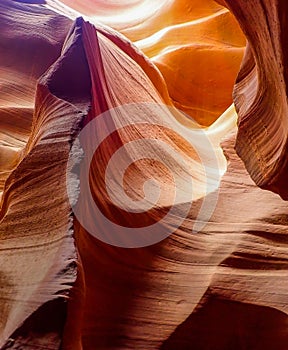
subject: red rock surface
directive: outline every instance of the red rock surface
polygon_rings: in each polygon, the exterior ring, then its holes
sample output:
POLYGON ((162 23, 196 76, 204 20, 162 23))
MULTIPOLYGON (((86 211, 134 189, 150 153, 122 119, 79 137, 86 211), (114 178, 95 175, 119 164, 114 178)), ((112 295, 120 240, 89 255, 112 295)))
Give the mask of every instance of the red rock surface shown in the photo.
MULTIPOLYGON (((0 151, 1 197, 0 226, 0 347, 4 349, 49 349, 80 350, 109 349, 214 349, 287 350, 287 204, 278 194, 258 188, 249 175, 261 186, 269 188, 285 197, 285 121, 286 95, 284 91, 285 63, 282 53, 285 49, 278 32, 284 26, 285 4, 273 2, 270 12, 261 10, 266 2, 253 1, 253 6, 247 7, 239 0, 225 3, 236 17, 250 42, 234 89, 235 103, 239 114, 238 129, 236 125, 237 115, 232 105, 221 115, 224 104, 219 103, 212 119, 208 112, 206 123, 212 125, 203 129, 175 108, 172 94, 174 67, 171 74, 161 73, 150 59, 122 35, 90 18, 90 23, 55 1, 19 1, 3 0, 0 4, 0 47, 4 54, 0 56, 0 151), (150 246, 125 249, 132 243, 103 224, 92 202, 97 203, 106 217, 124 227, 138 228, 156 222, 160 231, 176 227, 169 237, 150 246), (120 199, 125 204, 125 193, 137 202, 150 193, 143 187, 145 180, 153 178, 159 181, 162 192, 151 210, 134 214, 116 205, 110 195, 105 172, 110 159, 123 147, 122 157, 112 164, 112 191, 122 189, 120 199), (102 128, 89 129, 91 134, 85 141, 90 146, 115 125, 117 129, 102 142, 89 165, 89 187, 83 181, 85 159, 78 144, 74 143, 79 131, 99 119, 102 113, 112 109, 117 113, 104 114, 102 128), (82 216, 94 223, 95 232, 91 233, 81 220, 82 216), (124 160, 136 160, 125 170, 123 182, 120 174, 124 160), (72 177, 71 154, 75 165, 80 164, 78 178, 72 177), (111 237, 122 244, 121 248, 102 241, 111 237), (176 214, 168 220, 164 215, 173 206, 176 214), (117 107, 133 103, 133 113, 117 107), (148 140, 147 145, 135 147, 137 140, 148 140), (227 167, 220 145, 221 141, 228 163, 227 167), (264 126, 271 131, 271 138, 264 132, 264 126), (180 182, 173 181, 173 171, 180 182), (88 196, 87 188, 91 188, 92 196, 88 196), (271 109, 266 106, 273 101, 271 109)), ((230 14, 216 3, 195 1, 190 11, 184 12, 186 2, 174 2, 169 10, 178 9, 179 21, 183 24, 192 13, 198 18, 221 11, 191 36, 192 57, 196 38, 208 29, 211 60, 215 59, 215 71, 227 59, 230 83, 225 86, 227 91, 237 72, 243 45, 243 37, 230 14), (211 43, 223 37, 227 28, 234 28, 219 62, 211 43), (210 27, 222 28, 218 37, 210 27), (229 55, 235 43, 237 54, 229 55)), ((134 30, 117 28, 139 42, 145 26, 151 28, 150 36, 160 29, 156 14, 134 30)), ((98 2, 100 14, 111 13, 105 2, 98 2)), ((176 22, 164 10, 163 17, 165 26, 176 22)), ((174 28, 164 41, 167 46, 172 38, 174 28)), ((87 2, 86 13, 92 16, 91 7, 91 2, 87 2)), ((206 77, 203 73, 201 85, 206 92, 206 77)), ((145 49, 154 51, 160 41, 145 49)), ((176 58, 171 56, 168 63, 173 67, 176 58)), ((189 27, 185 25, 184 46, 189 27)))

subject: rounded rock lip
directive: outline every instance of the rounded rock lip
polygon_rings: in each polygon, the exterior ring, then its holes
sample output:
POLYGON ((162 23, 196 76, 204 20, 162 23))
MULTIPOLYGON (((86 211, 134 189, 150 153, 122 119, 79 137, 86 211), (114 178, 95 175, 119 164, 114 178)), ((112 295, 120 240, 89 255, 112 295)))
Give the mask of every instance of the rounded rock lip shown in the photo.
POLYGON ((136 213, 143 213, 155 208, 161 193, 157 182, 152 178, 143 184, 143 191, 146 196, 139 201, 133 201, 125 192, 122 181, 114 182, 111 172, 116 169, 123 178, 126 169, 137 160, 145 158, 160 161, 173 175, 175 194, 170 208, 165 215, 151 225, 139 227, 127 227, 110 220, 101 210, 95 201, 91 191, 89 178, 91 161, 103 141, 112 134, 128 127, 136 128, 140 125, 147 124, 147 128, 154 126, 161 129, 169 130, 190 143, 192 147, 196 152, 205 176, 206 189, 196 219, 194 217, 191 233, 195 234, 203 229, 210 220, 217 205, 219 184, 222 176, 215 150, 203 128, 189 129, 178 122, 173 116, 172 108, 164 104, 142 102, 144 103, 132 103, 116 107, 96 116, 81 130, 72 145, 67 164, 66 179, 68 198, 74 215, 82 227, 90 234, 101 241, 116 247, 129 248, 140 248, 150 246, 160 242, 175 232, 188 219, 191 207, 198 198, 194 196, 195 187, 191 165, 187 163, 187 157, 160 139, 145 136, 137 140, 130 141, 120 147, 111 157, 105 170, 105 190, 108 194, 111 202, 118 208, 132 215, 136 213), (172 168, 173 160, 179 165, 179 169, 184 169, 180 175, 172 168), (143 153, 135 157, 130 155, 136 146, 143 153), (170 162, 165 158, 165 154, 169 155, 170 162), (124 169, 118 169, 122 163, 124 169), (213 196, 206 196, 212 192, 213 196))

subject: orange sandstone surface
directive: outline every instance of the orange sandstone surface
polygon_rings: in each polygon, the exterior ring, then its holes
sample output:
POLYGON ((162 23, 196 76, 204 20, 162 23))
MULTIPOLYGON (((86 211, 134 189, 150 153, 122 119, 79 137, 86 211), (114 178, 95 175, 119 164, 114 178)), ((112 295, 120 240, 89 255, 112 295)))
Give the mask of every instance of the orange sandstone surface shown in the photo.
POLYGON ((135 43, 151 60, 161 72, 166 82, 169 94, 175 106, 189 115, 200 124, 207 126, 212 124, 232 103, 231 93, 241 62, 246 44, 246 40, 239 27, 238 23, 230 12, 212 0, 194 0, 190 1, 182 0, 161 0, 156 2, 152 0, 113 2, 108 2, 99 0, 79 1, 63 0, 64 3, 84 14, 92 21, 100 21, 109 25, 122 33, 135 43))
POLYGON ((213 1, 110 1, 64 1, 75 10, 53 0, 1 0, 0 5, 0 192, 0 349, 62 349, 67 350, 146 349, 286 350, 288 334, 287 327, 288 274, 287 265, 287 194, 286 107, 285 16, 288 6, 279 1, 253 0, 250 7, 242 0, 221 1, 230 11, 213 1), (248 46, 240 69, 247 37, 248 46), (77 136, 87 129, 82 140, 77 136), (232 104, 232 86, 236 110, 232 104))

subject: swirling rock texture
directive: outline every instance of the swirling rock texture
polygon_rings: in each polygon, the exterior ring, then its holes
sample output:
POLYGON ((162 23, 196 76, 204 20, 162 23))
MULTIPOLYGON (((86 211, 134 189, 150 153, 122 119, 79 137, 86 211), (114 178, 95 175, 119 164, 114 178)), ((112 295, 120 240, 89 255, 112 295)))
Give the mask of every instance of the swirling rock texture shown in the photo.
POLYGON ((286 183, 288 170, 287 159, 287 92, 286 88, 287 74, 285 35, 287 27, 287 4, 281 1, 252 1, 251 6, 256 11, 252 11, 241 1, 225 1, 225 3, 238 19, 244 33, 249 41, 249 45, 234 90, 235 103, 239 116, 239 130, 236 145, 237 152, 244 162, 252 178, 260 187, 274 191, 280 194, 287 201, 288 195, 286 183), (257 33, 255 29, 255 23, 257 27, 257 33))
POLYGON ((70 349, 74 350, 115 349, 286 349, 287 345, 287 204, 277 193, 286 198, 285 171, 287 164, 286 148, 285 29, 287 5, 283 2, 264 0, 252 1, 250 6, 240 0, 221 2, 234 14, 249 42, 234 89, 234 97, 239 118, 230 103, 233 84, 240 67, 245 40, 230 11, 211 1, 139 1, 116 2, 110 4, 106 1, 64 2, 88 17, 81 18, 80 14, 56 1, 22 1, 2 0, 0 4, 0 121, 1 228, 0 323, 0 347, 4 349, 70 349), (173 234, 155 244, 131 249, 133 237, 119 235, 120 227, 134 228, 136 233, 156 222, 159 232, 173 228, 173 234), (84 162, 81 147, 76 141, 79 130, 98 122, 96 129, 90 128, 84 143, 92 148, 95 140, 102 140, 89 165, 89 186, 82 182, 84 169, 74 170, 84 162), (125 195, 135 202, 145 199, 151 204, 156 187, 149 192, 143 184, 151 178, 159 182, 160 194, 150 209, 139 213, 129 211, 125 195), (119 232, 103 225, 93 201, 110 221, 119 224, 119 232), (120 202, 116 205, 110 190, 119 195, 120 202), (106 184, 109 165, 112 182, 106 184), (276 193, 260 189, 253 180, 261 187, 271 189, 276 193), (112 238, 118 246, 106 244, 112 238), (201 129, 197 123, 211 126, 201 129), (222 153, 221 140, 228 164, 222 153), (167 215, 172 207, 174 216, 167 215), (129 104, 131 109, 119 108, 129 104))
POLYGON ((212 0, 194 0, 190 1, 182 0, 159 0, 156 5, 154 0, 113 2, 109 3, 100 0, 78 1, 63 0, 63 2, 85 14, 93 21, 101 21, 111 26, 122 33, 135 43, 151 60, 161 72, 167 83, 168 90, 175 106, 187 113, 200 123, 204 125, 209 125, 219 117, 229 106, 232 102, 231 92, 240 64, 246 42, 242 33, 230 12, 212 0))

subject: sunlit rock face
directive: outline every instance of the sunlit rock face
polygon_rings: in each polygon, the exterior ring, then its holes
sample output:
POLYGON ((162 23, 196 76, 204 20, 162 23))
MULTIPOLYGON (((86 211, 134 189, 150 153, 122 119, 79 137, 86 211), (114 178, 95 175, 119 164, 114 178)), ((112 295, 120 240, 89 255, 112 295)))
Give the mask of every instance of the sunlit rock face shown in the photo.
MULTIPOLYGON (((285 69, 283 41, 275 41, 281 26, 269 25, 271 41, 267 36, 267 22, 260 21, 255 32, 252 19, 262 13, 264 1, 248 8, 241 1, 227 2, 247 37, 249 44, 234 90, 234 97, 239 116, 239 130, 236 126, 237 115, 231 102, 232 86, 238 72, 245 42, 236 22, 226 9, 211 1, 187 2, 158 1, 102 2, 70 2, 77 10, 89 17, 81 18, 79 14, 56 1, 2 0, 0 4, 0 126, 1 209, 0 214, 0 348, 89 350, 100 349, 263 349, 287 350, 287 203, 273 192, 263 190, 254 183, 249 174, 262 186, 261 176, 274 185, 269 187, 285 197, 284 171, 276 178, 273 171, 285 169, 285 117, 286 95, 281 82, 285 69), (263 130, 260 110, 266 112, 272 135, 269 140, 263 130), (254 161, 273 141, 278 158, 273 153, 254 161), (135 239, 141 228, 148 228, 146 245, 135 239), (146 207, 143 211, 129 210, 133 201, 146 207), (87 171, 84 163, 90 148, 93 154, 87 171), (263 47, 277 58, 266 61, 263 47), (162 240, 156 236, 172 229, 172 233, 162 240), (273 109, 268 110, 266 98, 274 102, 273 109), (83 140, 78 140, 78 134, 88 129, 83 140), (195 120, 211 126, 200 129, 195 120), (123 234, 125 228, 133 229, 132 235, 123 234), (102 140, 94 154, 95 140, 102 140), (177 107, 190 113, 189 119, 177 107), (191 80, 199 82, 196 90, 191 80), (274 51, 268 46, 274 41, 274 51), (159 225, 153 232, 152 224, 159 225)), ((275 4, 267 18, 284 25, 285 5, 275 4)))
POLYGON ((152 0, 114 2, 110 1, 75 1, 65 0, 63 2, 89 17, 93 21, 100 21, 114 28, 122 33, 135 43, 151 60, 160 70, 166 82, 170 96, 175 105, 203 125, 209 125, 219 117, 229 106, 232 102, 231 92, 241 62, 246 41, 236 21, 229 11, 211 0, 206 1, 198 0, 164 0, 156 2, 152 0))

